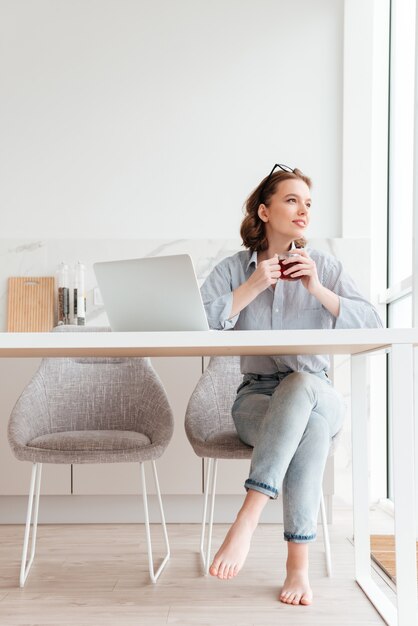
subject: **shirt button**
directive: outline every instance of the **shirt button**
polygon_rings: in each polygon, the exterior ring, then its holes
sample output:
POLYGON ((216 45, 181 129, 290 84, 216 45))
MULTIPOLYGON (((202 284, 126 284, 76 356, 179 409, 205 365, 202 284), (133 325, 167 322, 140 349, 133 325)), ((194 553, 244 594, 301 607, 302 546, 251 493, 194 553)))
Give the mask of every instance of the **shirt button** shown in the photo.
POLYGON ((278 313, 279 311, 279 310, 277 307, 275 310, 275 313, 278 313))

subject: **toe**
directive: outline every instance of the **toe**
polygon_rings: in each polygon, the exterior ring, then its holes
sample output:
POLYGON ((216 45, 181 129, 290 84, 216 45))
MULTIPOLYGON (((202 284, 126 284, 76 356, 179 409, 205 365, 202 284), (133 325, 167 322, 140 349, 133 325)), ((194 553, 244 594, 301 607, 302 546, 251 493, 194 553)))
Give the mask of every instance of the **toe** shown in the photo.
POLYGON ((209 573, 213 576, 217 576, 218 574, 218 564, 214 561, 210 567, 209 569, 209 573))
POLYGON ((292 604, 293 602, 293 598, 294 600, 295 595, 294 593, 290 593, 287 598, 286 601, 288 604, 292 604))
POLYGON ((225 563, 223 562, 221 562, 218 567, 218 575, 217 573, 218 578, 223 579, 223 575, 225 567, 225 563))
POLYGON ((300 596, 297 594, 295 594, 293 599, 292 604, 296 605, 299 604, 300 600, 300 596))
POLYGON ((312 600, 311 600, 310 596, 306 595, 303 595, 301 598, 300 603, 304 605, 307 605, 311 604, 312 600))

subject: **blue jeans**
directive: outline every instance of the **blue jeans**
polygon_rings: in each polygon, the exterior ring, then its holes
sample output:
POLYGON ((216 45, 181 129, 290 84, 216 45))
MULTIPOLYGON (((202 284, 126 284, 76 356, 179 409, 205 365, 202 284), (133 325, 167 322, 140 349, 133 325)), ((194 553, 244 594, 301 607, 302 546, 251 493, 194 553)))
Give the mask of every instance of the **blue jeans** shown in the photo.
POLYGON ((321 494, 323 474, 332 439, 341 428, 345 413, 344 399, 333 387, 325 373, 292 372, 278 373, 270 375, 245 374, 232 409, 232 415, 240 440, 254 447, 249 478, 245 481, 245 488, 255 490, 274 498, 283 490, 284 540, 301 543, 312 541, 316 538, 316 528, 321 494))

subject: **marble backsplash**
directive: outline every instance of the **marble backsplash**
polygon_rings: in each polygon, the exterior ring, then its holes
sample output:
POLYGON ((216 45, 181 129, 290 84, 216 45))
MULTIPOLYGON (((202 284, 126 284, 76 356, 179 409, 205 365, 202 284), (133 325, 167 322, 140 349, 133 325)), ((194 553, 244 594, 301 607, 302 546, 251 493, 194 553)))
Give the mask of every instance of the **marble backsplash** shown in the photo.
MULTIPOLYGON (((86 267, 87 312, 86 325, 107 325, 107 317, 101 304, 95 304, 94 291, 97 285, 93 269, 93 262, 188 253, 192 258, 200 285, 210 271, 221 259, 242 249, 240 240, 211 239, 191 240, 149 240, 145 239, 119 240, 82 239, 74 240, 59 239, 49 240, 22 240, 0 239, 0 332, 7 329, 7 282, 9 276, 54 276, 60 262, 64 261, 71 269, 79 259, 86 267)), ((309 242, 310 246, 329 252, 341 260, 345 268, 354 278, 360 290, 364 295, 369 296, 369 275, 367 271, 369 255, 369 242, 365 239, 316 239, 309 242)))

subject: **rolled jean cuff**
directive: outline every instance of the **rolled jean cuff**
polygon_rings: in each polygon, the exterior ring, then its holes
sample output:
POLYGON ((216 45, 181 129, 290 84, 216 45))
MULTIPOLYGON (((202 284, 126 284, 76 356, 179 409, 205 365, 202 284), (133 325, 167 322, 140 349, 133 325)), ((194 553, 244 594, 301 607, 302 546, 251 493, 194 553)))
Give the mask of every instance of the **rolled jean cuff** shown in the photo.
POLYGON ((305 543, 314 541, 316 538, 316 533, 307 535, 303 535, 285 532, 284 533, 284 540, 286 541, 290 541, 296 543, 305 543))
POLYGON ((273 499, 277 498, 279 494, 279 491, 273 487, 272 487, 267 484, 260 482, 255 481, 251 479, 247 479, 244 485, 247 491, 250 489, 255 490, 264 494, 268 496, 273 499))

